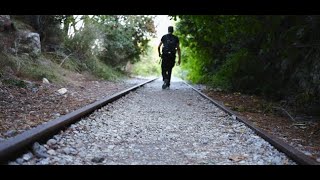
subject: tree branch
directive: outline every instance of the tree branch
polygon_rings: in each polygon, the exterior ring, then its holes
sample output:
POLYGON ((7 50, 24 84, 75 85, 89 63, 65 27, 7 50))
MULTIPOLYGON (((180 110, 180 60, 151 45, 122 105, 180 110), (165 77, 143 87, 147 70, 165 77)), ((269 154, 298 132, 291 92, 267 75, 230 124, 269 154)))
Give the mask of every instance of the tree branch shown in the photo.
POLYGON ((296 122, 296 120, 289 114, 290 113, 283 108, 281 107, 272 107, 275 109, 279 109, 286 113, 290 118, 292 121, 296 122))
POLYGON ((62 65, 69 56, 73 54, 72 53, 70 54, 63 59, 59 66, 60 68, 62 65))

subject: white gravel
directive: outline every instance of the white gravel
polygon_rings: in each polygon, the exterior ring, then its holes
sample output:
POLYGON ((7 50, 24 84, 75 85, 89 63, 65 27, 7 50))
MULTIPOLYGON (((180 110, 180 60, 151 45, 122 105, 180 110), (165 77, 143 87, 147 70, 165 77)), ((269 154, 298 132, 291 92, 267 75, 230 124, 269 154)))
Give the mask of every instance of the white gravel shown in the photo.
POLYGON ((47 157, 40 158, 28 152, 9 164, 35 164, 39 165, 54 164, 64 165, 69 164, 105 164, 114 165, 123 164, 130 165, 141 164, 172 165, 191 165, 196 164, 219 165, 273 165, 296 164, 285 155, 277 150, 267 142, 258 136, 242 123, 235 120, 180 81, 173 79, 169 90, 161 90, 162 81, 159 79, 96 111, 88 117, 84 118, 63 132, 56 135, 46 143, 42 145, 46 150, 47 157))

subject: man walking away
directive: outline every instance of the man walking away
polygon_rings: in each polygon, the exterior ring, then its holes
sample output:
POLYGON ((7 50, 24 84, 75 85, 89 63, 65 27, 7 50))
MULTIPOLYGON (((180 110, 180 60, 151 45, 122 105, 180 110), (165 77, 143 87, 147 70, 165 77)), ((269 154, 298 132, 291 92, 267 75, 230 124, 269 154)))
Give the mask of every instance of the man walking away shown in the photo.
POLYGON ((176 51, 178 52, 178 65, 180 65, 181 61, 181 55, 178 37, 172 34, 174 30, 172 26, 168 26, 168 34, 162 36, 161 41, 158 47, 158 51, 159 55, 162 59, 161 70, 162 68, 162 75, 164 83, 162 86, 162 90, 163 89, 170 87, 172 69, 175 65, 176 51), (162 46, 163 44, 162 53, 160 53, 161 44, 162 46))

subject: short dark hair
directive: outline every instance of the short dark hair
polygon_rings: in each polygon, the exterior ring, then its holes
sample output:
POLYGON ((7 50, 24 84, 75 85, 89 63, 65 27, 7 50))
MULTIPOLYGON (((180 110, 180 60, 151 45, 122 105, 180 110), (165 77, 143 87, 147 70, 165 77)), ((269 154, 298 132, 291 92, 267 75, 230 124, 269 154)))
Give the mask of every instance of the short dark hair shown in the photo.
POLYGON ((173 26, 169 26, 168 28, 168 32, 172 32, 171 33, 174 31, 173 26))

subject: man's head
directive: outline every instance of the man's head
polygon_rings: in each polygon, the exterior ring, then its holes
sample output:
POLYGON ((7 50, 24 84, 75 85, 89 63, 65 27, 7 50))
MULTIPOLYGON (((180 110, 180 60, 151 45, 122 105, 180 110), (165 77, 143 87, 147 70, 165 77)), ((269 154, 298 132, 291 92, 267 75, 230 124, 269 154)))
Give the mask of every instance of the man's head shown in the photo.
POLYGON ((173 26, 169 26, 168 28, 168 32, 171 33, 173 33, 174 29, 173 30, 173 26))

